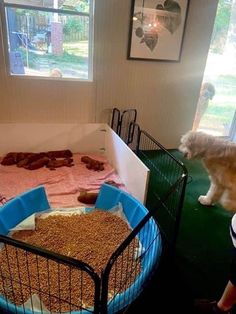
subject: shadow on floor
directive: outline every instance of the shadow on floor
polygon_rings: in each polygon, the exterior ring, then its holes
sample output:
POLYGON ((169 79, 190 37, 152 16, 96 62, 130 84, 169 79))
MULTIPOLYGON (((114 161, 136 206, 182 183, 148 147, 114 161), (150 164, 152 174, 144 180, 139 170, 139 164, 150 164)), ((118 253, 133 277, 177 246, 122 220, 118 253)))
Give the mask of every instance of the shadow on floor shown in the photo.
POLYGON ((138 299, 127 309, 126 309, 125 313, 129 314, 146 313, 158 313, 162 314, 173 313, 194 313, 193 306, 193 296, 190 289, 183 280, 177 267, 174 262, 169 260, 163 259, 162 262, 145 289, 138 299))

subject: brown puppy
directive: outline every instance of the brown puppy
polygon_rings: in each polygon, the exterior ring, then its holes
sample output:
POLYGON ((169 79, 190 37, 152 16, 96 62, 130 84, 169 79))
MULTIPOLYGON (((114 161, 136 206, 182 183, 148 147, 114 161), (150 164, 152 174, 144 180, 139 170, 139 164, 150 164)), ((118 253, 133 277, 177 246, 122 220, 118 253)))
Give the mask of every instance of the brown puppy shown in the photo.
POLYGON ((97 160, 91 158, 87 156, 83 156, 81 159, 82 162, 86 164, 86 168, 90 170, 99 171, 103 171, 104 169, 104 163, 97 160))
POLYGON ((26 169, 31 170, 35 170, 43 167, 48 164, 49 160, 49 158, 45 156, 46 157, 43 157, 39 159, 37 159, 37 160, 30 163, 23 167, 26 169))
POLYGON ((46 167, 50 169, 51 170, 55 170, 55 168, 61 167, 65 166, 70 167, 74 166, 72 157, 67 159, 52 159, 47 163, 46 167))
POLYGON ((80 192, 80 195, 78 197, 78 201, 85 204, 95 204, 96 201, 98 196, 98 193, 86 192, 80 192))
POLYGON ((50 151, 45 154, 51 159, 56 158, 68 158, 72 157, 73 154, 72 153, 70 150, 59 150, 57 151, 50 151))

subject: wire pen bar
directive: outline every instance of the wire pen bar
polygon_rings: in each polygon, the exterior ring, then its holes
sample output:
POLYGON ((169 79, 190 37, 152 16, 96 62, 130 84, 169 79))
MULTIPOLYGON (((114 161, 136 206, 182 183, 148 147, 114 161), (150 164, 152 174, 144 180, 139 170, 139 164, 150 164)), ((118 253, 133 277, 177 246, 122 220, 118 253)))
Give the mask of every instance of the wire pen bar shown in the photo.
MULTIPOLYGON (((183 163, 180 161, 161 144, 149 134, 145 131, 140 129, 139 125, 136 123, 137 113, 136 113, 134 121, 129 121, 123 125, 124 129, 122 134, 128 134, 127 138, 121 135, 120 128, 118 126, 117 133, 129 146, 150 170, 148 192, 147 191, 146 207, 150 210, 154 210, 157 212, 154 215, 161 229, 165 239, 174 252, 178 233, 181 214, 188 174, 187 170, 183 163), (165 196, 169 194, 167 198, 165 196)), ((117 108, 115 108, 113 112, 113 118, 117 113, 117 108)))
POLYGON ((149 167, 150 171, 149 184, 147 196, 146 207, 150 210, 154 210, 156 214, 154 214, 159 226, 166 241, 174 253, 178 233, 181 214, 188 175, 186 167, 172 154, 150 135, 145 131, 140 130, 137 136, 138 140, 137 149, 136 153, 143 162, 149 167))
POLYGON ((1 246, 0 255, 0 291, 2 296, 0 300, 0 306, 3 301, 10 313, 29 313, 29 309, 33 313, 45 313, 46 310, 52 313, 72 313, 72 311, 77 311, 77 313, 99 313, 100 283, 100 279, 90 266, 80 261, 33 246, 4 236, 0 236, 0 242, 1 246), (90 286, 90 291, 87 291, 87 286, 90 286))
POLYGON ((133 141, 132 140, 132 136, 134 131, 132 127, 132 125, 136 123, 137 114, 137 110, 135 109, 130 109, 124 110, 122 113, 119 109, 115 108, 114 108, 112 112, 111 127, 121 138, 126 144, 128 144, 133 141))

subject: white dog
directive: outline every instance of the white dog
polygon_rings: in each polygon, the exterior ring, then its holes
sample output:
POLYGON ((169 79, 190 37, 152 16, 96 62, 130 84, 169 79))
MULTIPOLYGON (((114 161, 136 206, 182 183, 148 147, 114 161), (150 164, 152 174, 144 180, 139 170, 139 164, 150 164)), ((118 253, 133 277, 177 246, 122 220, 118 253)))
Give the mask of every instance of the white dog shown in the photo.
POLYGON ((219 202, 226 209, 236 212, 236 144, 201 132, 190 131, 181 138, 181 143, 179 150, 189 159, 195 159, 193 158, 201 159, 209 175, 209 178, 211 182, 210 187, 206 195, 201 195, 198 200, 202 205, 212 205, 217 202, 219 202))

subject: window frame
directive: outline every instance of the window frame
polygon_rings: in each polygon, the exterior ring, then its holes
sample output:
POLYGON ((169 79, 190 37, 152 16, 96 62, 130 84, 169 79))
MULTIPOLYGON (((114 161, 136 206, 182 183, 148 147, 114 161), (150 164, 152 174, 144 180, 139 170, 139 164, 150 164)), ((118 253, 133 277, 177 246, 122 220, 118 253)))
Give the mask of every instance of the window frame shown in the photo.
POLYGON ((93 50, 94 36, 94 4, 95 0, 89 0, 89 13, 82 12, 76 11, 72 11, 65 9, 59 9, 43 7, 11 3, 4 2, 4 0, 0 0, 0 27, 2 35, 2 41, 3 45, 5 66, 8 76, 16 78, 33 79, 53 80, 72 81, 93 82, 93 54, 94 48, 93 50), (9 46, 8 43, 8 29, 6 15, 6 11, 5 11, 7 7, 14 8, 25 9, 35 11, 41 11, 51 13, 55 13, 62 14, 66 15, 85 16, 89 18, 88 51, 88 79, 81 78, 65 77, 58 78, 60 77, 41 76, 20 74, 15 74, 11 73, 10 68, 9 46))

